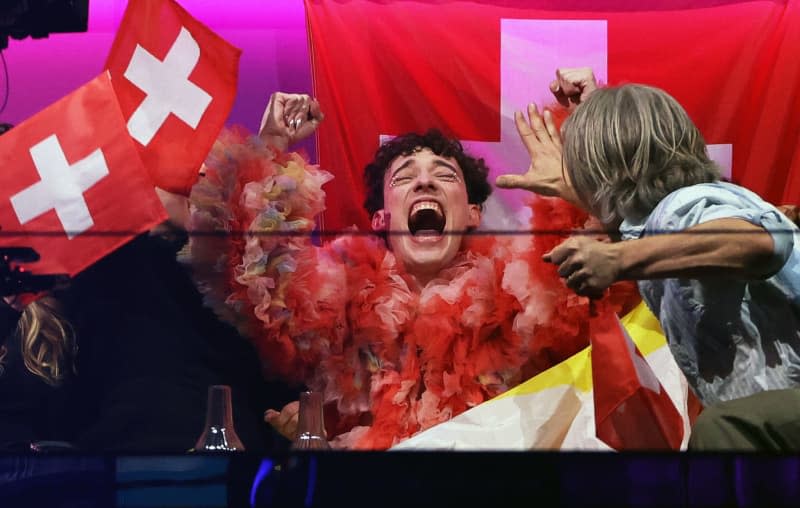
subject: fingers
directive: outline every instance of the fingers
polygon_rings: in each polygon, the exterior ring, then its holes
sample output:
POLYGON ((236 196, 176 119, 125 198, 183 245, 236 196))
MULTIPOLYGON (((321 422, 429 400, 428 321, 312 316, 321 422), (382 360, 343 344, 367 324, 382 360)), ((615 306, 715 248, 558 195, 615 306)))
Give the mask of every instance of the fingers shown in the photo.
POLYGON ((532 130, 538 141, 543 141, 550 138, 542 118, 535 104, 532 103, 528 105, 528 114, 532 130))
POLYGON ((573 243, 574 243, 572 238, 566 240, 559 245, 555 247, 549 252, 544 254, 542 259, 546 262, 554 264, 560 265, 574 252, 573 243))
MULTIPOLYGON (((517 130, 523 143, 530 154, 533 155, 537 152, 542 142, 548 141, 552 139, 550 129, 556 132, 555 126, 551 116, 550 121, 551 125, 548 127, 542 117, 539 113, 536 105, 532 103, 527 107, 528 117, 527 121, 521 112, 515 112, 514 117, 517 130)), ((544 113, 549 116, 548 112, 544 113)))
POLYGON ((583 264, 576 260, 569 257, 561 263, 558 267, 557 272, 559 276, 568 280, 572 277, 578 277, 577 273, 578 274, 582 272, 583 264))
POLYGON ((302 140, 311 135, 317 128, 324 117, 318 101, 307 95, 294 95, 289 98, 284 112, 284 122, 286 127, 287 133, 290 138, 291 142, 297 142, 302 140))
POLYGON ((602 290, 598 293, 597 289, 591 286, 590 281, 591 274, 579 260, 575 259, 575 253, 572 249, 564 248, 562 244, 544 255, 542 260, 558 265, 557 274, 565 280, 565 285, 579 295, 594 297, 602 294, 602 290))
POLYGON ((559 102, 563 105, 568 107, 573 104, 578 104, 586 100, 591 93, 597 89, 597 82, 592 70, 589 66, 579 68, 561 68, 556 70, 556 80, 551 83, 550 87, 559 102))
POLYGON ((308 95, 302 94, 288 94, 280 92, 275 92, 271 96, 267 107, 262 117, 261 126, 259 132, 265 135, 274 136, 293 136, 296 130, 307 120, 309 113, 310 105, 313 100, 308 95))
POLYGON ((324 115, 321 110, 319 102, 315 99, 311 99, 309 103, 309 107, 308 120, 320 122, 324 119, 324 115))
POLYGON ((309 122, 314 122, 315 127, 324 117, 321 111, 318 101, 305 94, 280 94, 278 103, 274 109, 277 117, 281 119, 283 127, 288 130, 292 135, 309 122))
POLYGON ((526 181, 521 175, 511 174, 506 174, 498 176, 495 183, 497 187, 510 189, 527 188, 526 181))
POLYGON ((595 286, 591 278, 590 274, 584 271, 579 271, 574 273, 569 277, 565 279, 565 284, 578 295, 594 299, 602 298, 604 294, 605 290, 595 286))
POLYGON ((269 408, 264 414, 265 421, 275 428, 275 430, 288 439, 294 439, 296 432, 298 423, 299 401, 295 401, 288 404, 279 412, 269 408))
POLYGON ((569 98, 564 92, 562 88, 558 79, 556 79, 550 83, 549 87, 554 96, 558 103, 565 107, 569 107, 570 103, 569 98))
POLYGON ((596 289, 591 283, 591 272, 587 270, 583 263, 578 260, 575 252, 570 249, 565 249, 560 246, 558 246, 543 256, 543 260, 558 265, 557 273, 564 281, 566 286, 579 295, 594 298, 601 297, 604 291, 596 289))
POLYGON ((294 94, 289 97, 286 102, 283 119, 286 126, 289 128, 290 132, 296 131, 301 125, 303 121, 307 119, 309 108, 310 97, 307 95, 294 94))
POLYGON ((585 270, 576 270, 570 274, 566 276, 559 274, 564 278, 566 286, 577 292, 578 290, 582 288, 589 276, 585 270))
POLYGON ((597 247, 602 244, 598 241, 584 237, 574 237, 568 239, 543 256, 544 261, 557 265, 557 274, 564 279, 565 285, 579 295, 591 298, 599 298, 603 296, 607 287, 614 282, 615 276, 609 271, 608 258, 599 257, 597 247))
POLYGON ((529 123, 521 112, 517 111, 514 115, 515 122, 518 133, 529 154, 535 153, 538 144, 534 134, 529 123))
POLYGON ((552 113, 548 110, 545 110, 543 115, 545 127, 550 138, 556 146, 560 149, 561 147, 561 143, 560 134, 558 130, 552 117, 552 113))
POLYGON ((275 428, 278 417, 281 415, 279 412, 273 409, 267 409, 264 414, 264 420, 275 428))
POLYGON ((269 104, 262 119, 262 130, 271 117, 276 121, 280 123, 282 128, 297 132, 306 122, 320 122, 324 117, 319 105, 318 101, 305 94, 289 94, 277 92, 271 95, 269 104))
POLYGON ((280 416, 277 422, 282 426, 286 425, 293 420, 296 422, 298 417, 299 409, 299 401, 294 401, 289 403, 281 409, 280 416))
POLYGON ((562 68, 556 70, 556 81, 562 93, 567 97, 573 100, 580 96, 581 89, 579 85, 581 80, 576 80, 574 69, 562 68))
POLYGON ((306 104, 299 111, 295 119, 294 129, 292 139, 295 142, 303 140, 312 134, 317 128, 324 117, 321 111, 319 104, 316 100, 309 98, 306 104))

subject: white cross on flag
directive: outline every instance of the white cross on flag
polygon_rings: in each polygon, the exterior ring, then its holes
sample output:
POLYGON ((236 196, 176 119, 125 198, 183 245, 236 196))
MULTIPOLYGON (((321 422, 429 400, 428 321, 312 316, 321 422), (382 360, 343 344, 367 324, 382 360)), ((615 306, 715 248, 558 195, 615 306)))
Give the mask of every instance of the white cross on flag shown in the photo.
MULTIPOLYGON (((325 210, 325 228, 336 232, 353 224, 369 231, 370 219, 362 208, 364 189, 361 173, 376 151, 380 134, 394 135, 436 127, 468 144, 471 152, 486 159, 494 175, 527 169, 529 160, 516 132, 513 111, 523 111, 531 100, 540 106, 555 102, 547 87, 558 67, 592 66, 600 79, 611 84, 634 82, 661 87, 678 100, 702 132, 713 158, 731 173, 732 179, 774 202, 796 202, 800 193, 800 113, 795 91, 800 89, 800 2, 757 2, 742 0, 651 0, 643 3, 626 0, 452 0, 445 2, 412 2, 397 0, 314 0, 305 2, 316 96, 330 121, 322 122, 318 134, 318 163, 336 171, 336 178, 325 187, 338 205, 325 210), (710 37, 708 27, 725 26, 710 37), (765 90, 782 90, 788 93, 769 93, 765 90)), ((497 191, 493 195, 510 215, 531 196, 527 191, 497 191)))
POLYGON ((129 136, 107 72, 43 110, 0 137, 0 246, 21 246, 34 248, 42 259, 28 268, 33 272, 75 274, 134 237, 166 219, 166 214, 129 136))
POLYGON ((197 178, 199 168, 228 116, 235 98, 240 50, 232 46, 195 19, 172 0, 130 0, 105 66, 112 74, 113 82, 131 137, 135 140, 145 165, 157 187, 186 195, 197 178))

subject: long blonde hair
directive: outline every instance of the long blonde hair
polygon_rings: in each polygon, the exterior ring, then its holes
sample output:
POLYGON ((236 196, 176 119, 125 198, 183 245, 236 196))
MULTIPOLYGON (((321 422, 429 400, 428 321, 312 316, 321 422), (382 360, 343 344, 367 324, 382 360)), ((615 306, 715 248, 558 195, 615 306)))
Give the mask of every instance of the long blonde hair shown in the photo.
POLYGON ((702 135, 678 102, 662 90, 649 86, 631 84, 596 90, 564 123, 564 163, 578 197, 589 210, 606 224, 614 224, 626 218, 641 219, 648 215, 658 203, 671 192, 685 186, 716 181, 719 177, 719 168, 708 156, 702 135))
POLYGON ((51 297, 43 297, 25 307, 19 320, 16 332, 17 336, 21 342, 21 351, 24 364, 29 371, 43 379, 46 383, 54 386, 62 383, 68 374, 74 370, 74 358, 76 350, 73 330, 61 313, 57 300, 51 297))

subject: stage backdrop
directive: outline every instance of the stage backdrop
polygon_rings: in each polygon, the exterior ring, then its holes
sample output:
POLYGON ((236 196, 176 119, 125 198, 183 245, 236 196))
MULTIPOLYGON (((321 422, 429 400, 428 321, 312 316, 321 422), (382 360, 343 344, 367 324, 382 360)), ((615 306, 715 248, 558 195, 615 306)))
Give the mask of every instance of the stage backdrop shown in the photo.
MULTIPOLYGON (((715 158, 733 169, 733 179, 775 201, 800 202, 800 41, 800 2, 784 0, 737 1, 723 0, 682 0, 641 2, 610 0, 564 0, 556 2, 530 0, 476 1, 306 0, 316 88, 328 116, 320 136, 320 161, 338 177, 331 185, 326 227, 334 230, 354 223, 366 228, 360 172, 378 145, 378 137, 437 126, 455 134, 488 159, 497 173, 528 166, 513 129, 512 112, 530 101, 549 101, 545 87, 557 65, 593 65, 601 79, 614 83, 637 81, 664 87, 685 106, 713 147, 715 158)), ((308 92, 312 90, 304 0, 238 0, 224 4, 208 0, 178 0, 183 7, 242 51, 238 95, 228 122, 256 129, 269 93, 276 90, 308 92)), ((90 1, 89 33, 55 34, 44 40, 11 40, 5 53, 11 95, 0 120, 17 124, 100 73, 127 1, 123 0, 90 1)), ((524 192, 498 191, 488 218, 495 226, 514 214, 524 192)), ((304 145, 315 158, 313 142, 304 145)), ((5 84, 0 74, 0 96, 5 84)))
MULTIPOLYGON (((227 123, 244 125, 252 131, 257 128, 270 93, 279 90, 311 93, 311 78, 305 19, 302 0, 235 0, 228 2, 209 0, 176 0, 188 12, 243 52, 240 61, 237 97, 227 123)), ((4 55, 7 64, 10 92, 5 110, 0 113, 0 121, 17 124, 74 90, 101 72, 127 3, 127 0, 91 0, 89 4, 89 28, 87 33, 55 34, 43 39, 10 40, 4 55)), ((0 104, 6 84, 0 71, 0 104)), ((314 143, 310 142, 302 146, 313 153, 314 143)))
MULTIPOLYGON (((328 188, 332 195, 324 224, 329 231, 355 224, 367 229, 368 220, 360 205, 363 200, 362 169, 378 145, 380 136, 437 127, 465 141, 473 151, 487 159, 495 174, 526 169, 529 161, 513 127, 513 110, 524 110, 527 102, 552 103, 547 87, 557 66, 592 66, 600 80, 613 84, 639 82, 664 88, 685 107, 711 146, 712 157, 732 173, 732 179, 775 202, 800 202, 800 2, 789 0, 736 1, 726 0, 661 1, 575 0, 432 1, 382 0, 304 0, 310 28, 314 88, 328 117, 318 136, 320 163, 337 176, 328 188)), ((488 226, 511 228, 525 218, 518 205, 527 197, 524 191, 498 191, 489 206, 488 226)))

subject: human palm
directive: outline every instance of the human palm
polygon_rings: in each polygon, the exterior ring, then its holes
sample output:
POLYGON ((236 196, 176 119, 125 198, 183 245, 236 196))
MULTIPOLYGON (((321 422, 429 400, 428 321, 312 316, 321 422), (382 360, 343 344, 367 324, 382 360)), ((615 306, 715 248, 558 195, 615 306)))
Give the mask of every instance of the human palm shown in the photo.
POLYGON ((561 137, 549 111, 540 114, 534 104, 529 104, 528 109, 528 119, 520 112, 515 112, 515 121, 518 133, 531 158, 531 164, 524 174, 507 174, 499 176, 496 181, 497 186, 503 188, 518 188, 527 190, 541 195, 561 197, 571 202, 575 202, 574 194, 567 180, 563 166, 561 137))

